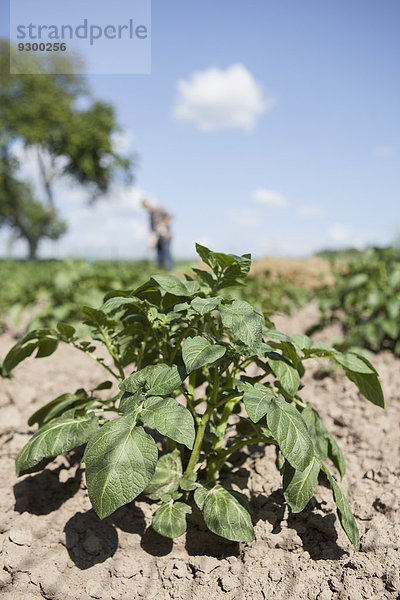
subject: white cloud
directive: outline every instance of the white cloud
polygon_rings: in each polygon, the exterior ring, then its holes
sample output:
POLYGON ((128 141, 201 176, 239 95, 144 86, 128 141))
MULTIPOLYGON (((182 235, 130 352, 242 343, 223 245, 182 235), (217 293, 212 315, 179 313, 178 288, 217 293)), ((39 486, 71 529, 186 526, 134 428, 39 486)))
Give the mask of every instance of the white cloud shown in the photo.
POLYGON ((386 145, 382 145, 374 148, 373 153, 377 158, 380 158, 385 159, 390 158, 394 155, 396 151, 394 147, 392 146, 386 145))
POLYGON ((249 131, 253 129, 258 118, 265 112, 271 109, 275 102, 274 98, 265 96, 260 85, 255 79, 250 71, 243 64, 234 64, 225 70, 217 68, 209 68, 203 71, 194 71, 187 80, 178 80, 177 85, 178 96, 173 113, 175 118, 194 122, 201 131, 214 131, 231 128, 237 128, 249 131))
POLYGON ((299 212, 300 216, 305 219, 314 219, 319 218, 323 216, 324 212, 322 205, 315 203, 310 203, 304 205, 300 207, 299 212))
POLYGON ((276 207, 279 208, 285 208, 289 206, 289 202, 287 198, 281 193, 277 191, 264 189, 260 188, 253 192, 253 200, 258 203, 276 207))

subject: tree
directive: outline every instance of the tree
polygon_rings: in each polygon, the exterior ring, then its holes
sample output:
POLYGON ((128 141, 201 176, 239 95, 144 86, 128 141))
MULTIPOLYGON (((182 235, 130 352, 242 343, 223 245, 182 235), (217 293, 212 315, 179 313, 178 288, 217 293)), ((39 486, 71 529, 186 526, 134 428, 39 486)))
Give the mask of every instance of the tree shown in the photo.
POLYGON ((58 218, 54 209, 45 207, 41 202, 35 199, 32 188, 28 183, 21 181, 16 177, 17 163, 16 159, 8 154, 5 146, 0 146, 0 227, 7 224, 12 230, 12 240, 22 238, 27 241, 29 249, 29 259, 35 259, 40 239, 47 238, 57 240, 66 230, 66 223, 58 218))
POLYGON ((10 50, 8 41, 0 40, 0 151, 2 172, 0 190, 0 225, 8 225, 28 242, 31 256, 35 257, 39 242, 44 236, 55 240, 66 231, 66 226, 58 219, 56 207, 54 185, 61 178, 68 178, 72 183, 79 184, 87 190, 89 203, 95 201, 98 196, 107 192, 111 184, 117 177, 122 176, 127 182, 131 180, 132 159, 124 158, 113 149, 113 135, 120 131, 113 107, 109 104, 93 99, 85 79, 75 74, 73 60, 64 56, 31 57, 23 60, 37 61, 42 75, 9 75, 10 50), (33 148, 37 158, 41 180, 41 188, 35 197, 31 184, 18 180, 18 164, 12 151, 18 140, 25 149, 33 148), (69 74, 58 74, 60 61, 68 64, 69 74))

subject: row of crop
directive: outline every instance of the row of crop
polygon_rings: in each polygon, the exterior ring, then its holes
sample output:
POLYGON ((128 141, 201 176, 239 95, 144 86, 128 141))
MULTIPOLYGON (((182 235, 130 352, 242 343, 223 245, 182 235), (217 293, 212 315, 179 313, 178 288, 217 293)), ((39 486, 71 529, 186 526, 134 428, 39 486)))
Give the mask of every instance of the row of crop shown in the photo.
POLYGON ((335 346, 342 351, 354 347, 362 347, 374 352, 386 349, 400 356, 400 249, 395 247, 380 248, 376 247, 369 247, 365 251, 352 254, 345 268, 342 261, 340 267, 335 273, 335 286, 325 287, 318 291, 320 315, 318 322, 308 330, 309 335, 334 323, 340 326, 342 339, 336 341, 335 346))
MULTIPOLYGON (((40 327, 55 327, 60 320, 77 326, 81 321, 81 306, 88 305, 98 308, 102 303, 104 295, 111 289, 130 290, 160 271, 149 261, 91 261, 68 259, 59 261, 55 260, 41 261, 0 261, 0 280, 6 283, 0 289, 0 331, 8 325, 22 333, 40 327)), ((309 294, 304 288, 284 278, 272 281, 268 272, 261 276, 248 275, 245 285, 234 291, 235 297, 251 302, 266 314, 281 312, 288 314, 309 300, 309 294)), ((188 262, 177 263, 177 271, 188 270, 188 262)), ((80 333, 84 334, 84 329, 81 325, 80 333)))

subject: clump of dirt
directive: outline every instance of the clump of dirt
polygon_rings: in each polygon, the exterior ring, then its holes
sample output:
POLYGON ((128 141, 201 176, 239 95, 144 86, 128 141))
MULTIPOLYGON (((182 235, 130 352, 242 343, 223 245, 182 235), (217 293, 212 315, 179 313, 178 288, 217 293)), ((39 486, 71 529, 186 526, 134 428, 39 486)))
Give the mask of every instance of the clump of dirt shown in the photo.
MULTIPOLYGON (((400 598, 399 568, 400 511, 399 462, 400 360, 385 352, 374 357, 373 362, 381 375, 387 403, 385 411, 362 399, 353 384, 339 374, 316 379, 316 363, 306 377, 303 399, 312 403, 336 438, 347 459, 347 472, 341 484, 355 514, 361 534, 361 551, 357 552, 352 548, 338 523, 331 494, 325 479, 321 478, 313 498, 304 513, 293 515, 284 503, 274 449, 256 446, 232 456, 235 468, 223 483, 248 495, 257 537, 253 544, 231 543, 207 531, 195 512, 186 534, 174 542, 161 537, 149 525, 156 506, 140 498, 101 522, 91 508, 77 451, 58 458, 41 473, 15 479, 14 458, 33 432, 26 424, 28 416, 45 402, 66 391, 72 391, 81 386, 91 388, 104 379, 101 367, 92 360, 68 347, 61 347, 53 356, 40 360, 28 359, 17 368, 13 379, 0 381, 0 526, 2 550, 0 584, 5 600, 87 600, 94 598, 109 600, 203 600, 208 597, 229 600, 360 600, 400 598)), ((311 305, 299 313, 278 323, 287 332, 302 332, 307 321, 316 317, 316 308, 311 305)), ((0 337, 0 357, 15 342, 9 335, 0 337)))

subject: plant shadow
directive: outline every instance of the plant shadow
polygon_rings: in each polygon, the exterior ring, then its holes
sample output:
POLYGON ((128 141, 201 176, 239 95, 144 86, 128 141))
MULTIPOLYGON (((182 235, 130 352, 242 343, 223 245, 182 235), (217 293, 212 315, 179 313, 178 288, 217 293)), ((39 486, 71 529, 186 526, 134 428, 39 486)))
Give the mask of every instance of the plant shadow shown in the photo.
POLYGON ((59 475, 64 467, 57 467, 53 469, 47 468, 41 472, 27 477, 14 485, 15 511, 21 513, 26 512, 37 515, 46 515, 60 508, 62 504, 75 495, 80 488, 82 472, 79 468, 74 477, 69 478, 65 483, 59 482, 59 475))
POLYGON ((269 522, 272 526, 272 534, 276 534, 282 531, 281 525, 284 518, 285 506, 282 490, 276 490, 268 496, 261 494, 257 494, 251 493, 250 501, 249 503, 254 524, 260 521, 269 522))
POLYGON ((64 528, 65 538, 65 545, 71 559, 79 569, 84 570, 103 562, 114 555, 119 545, 118 529, 133 534, 139 534, 142 538, 145 532, 146 524, 143 511, 132 502, 116 511, 113 515, 101 520, 92 509, 84 513, 78 512, 67 522, 64 528))
MULTIPOLYGON (((119 544, 118 531, 140 535, 140 547, 147 553, 155 557, 168 556, 173 550, 174 544, 173 540, 161 536, 151 527, 147 526, 145 516, 141 508, 132 502, 117 510, 114 514, 101 521, 92 509, 84 513, 78 511, 65 525, 65 545, 71 559, 79 569, 84 570, 104 561, 115 554, 119 544)), ((272 526, 271 537, 281 532, 284 519, 286 527, 295 530, 301 539, 304 550, 308 552, 312 560, 338 560, 345 552, 337 543, 336 518, 334 514, 322 515, 311 509, 316 500, 311 502, 302 513, 289 515, 285 520, 285 502, 281 488, 268 495, 252 493, 250 499, 250 510, 254 524, 260 521, 269 522, 272 526)), ((27 512, 37 515, 46 515, 56 510, 81 488, 82 472, 80 468, 64 483, 59 481, 60 472, 66 467, 58 466, 27 477, 14 486, 15 510, 20 513, 27 512)), ((239 543, 226 540, 214 534, 207 529, 200 511, 192 500, 192 514, 188 516, 188 526, 184 545, 189 556, 207 555, 220 559, 232 556, 239 557, 242 548, 239 543)), ((222 474, 222 484, 229 488, 234 486, 243 490, 248 488, 249 470, 243 466, 248 457, 247 453, 238 452, 234 458, 234 471, 222 474)), ((67 455, 70 466, 79 463, 80 451, 67 455)), ((321 477, 321 485, 325 483, 321 477)))
POLYGON ((309 553, 311 559, 316 561, 321 560, 338 560, 347 552, 337 544, 338 535, 335 526, 337 520, 335 515, 331 513, 323 516, 306 507, 302 514, 290 514, 287 523, 289 527, 295 529, 302 541, 303 548, 309 553))
POLYGON ((188 526, 186 535, 185 546, 187 551, 190 556, 206 555, 220 559, 232 556, 238 557, 240 553, 240 544, 223 538, 211 532, 207 527, 205 523, 201 512, 193 501, 191 504, 192 512, 188 517, 188 526))
POLYGON ((252 494, 250 501, 251 512, 254 524, 260 521, 267 521, 273 526, 271 537, 283 531, 282 523, 285 519, 285 527, 296 531, 302 542, 303 549, 308 552, 312 560, 339 560, 346 552, 337 543, 338 536, 335 525, 338 520, 334 514, 321 515, 313 509, 318 506, 315 499, 311 499, 307 507, 300 513, 295 514, 290 512, 288 517, 285 517, 285 509, 286 505, 282 490, 278 489, 268 496, 261 494, 252 494))

